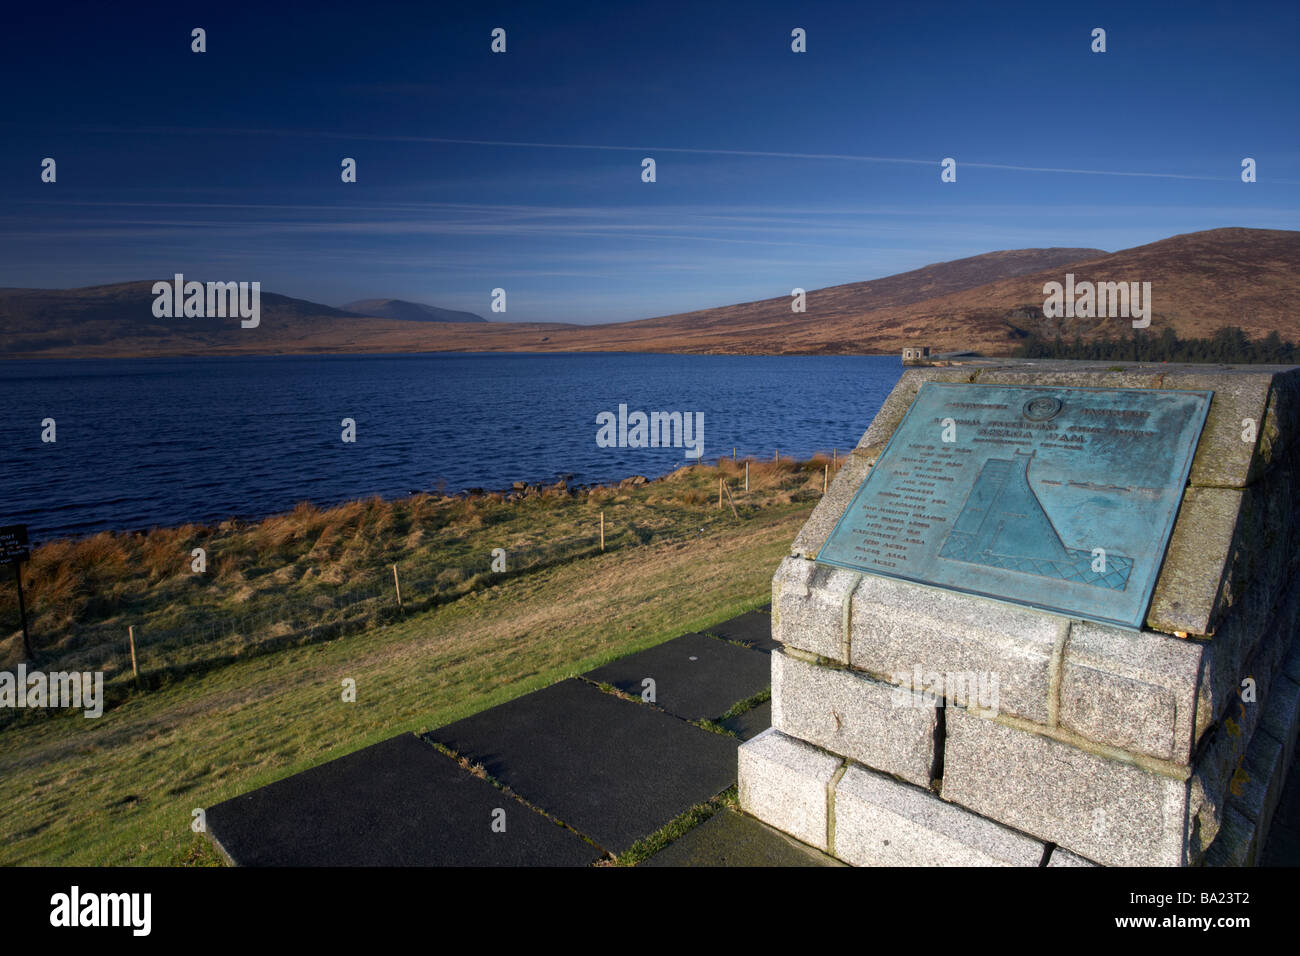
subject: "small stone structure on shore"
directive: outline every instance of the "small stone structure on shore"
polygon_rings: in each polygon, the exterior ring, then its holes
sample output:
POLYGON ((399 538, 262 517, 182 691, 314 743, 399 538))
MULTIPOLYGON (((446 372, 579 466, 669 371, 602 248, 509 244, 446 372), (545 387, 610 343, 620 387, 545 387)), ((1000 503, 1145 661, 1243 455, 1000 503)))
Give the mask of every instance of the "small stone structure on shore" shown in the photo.
POLYGON ((1250 865, 1261 847, 1294 751, 1300 714, 1300 557, 1300 368, 1005 360, 907 369, 774 574, 772 598, 772 728, 739 748, 739 799, 745 811, 816 848, 856 865, 1250 865), (891 464, 865 485, 926 384, 947 388, 952 417, 915 415, 907 427, 933 429, 931 442, 900 439, 887 453, 916 471, 891 464), (1094 509, 1096 527, 1115 529, 1149 518, 1160 531, 1099 556, 1078 509, 1094 509), (1183 400, 1202 411, 1186 427, 1187 447, 1173 443, 1163 408, 1183 400), (1025 403, 989 400, 984 385, 1024 389, 1025 403), (930 675, 958 675, 966 687, 932 693, 930 675), (1078 472, 1053 473, 1050 460, 1075 453, 1078 472), (896 509, 865 503, 872 487, 898 500, 896 509), (1128 467, 1174 478, 1116 478, 1128 467), (1169 505, 1162 525, 1156 512, 1162 494, 1169 505), (1071 611, 1073 595, 1096 601, 1071 611), (845 540, 861 566, 842 558, 845 540))

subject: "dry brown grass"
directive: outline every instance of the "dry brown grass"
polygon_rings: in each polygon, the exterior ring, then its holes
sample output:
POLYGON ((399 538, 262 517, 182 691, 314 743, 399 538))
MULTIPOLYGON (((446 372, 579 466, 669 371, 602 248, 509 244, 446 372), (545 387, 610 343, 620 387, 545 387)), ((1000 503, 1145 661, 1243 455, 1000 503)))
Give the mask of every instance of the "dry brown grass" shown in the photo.
MULTIPOLYGON (((181 666, 225 653, 242 653, 254 641, 318 623, 357 626, 394 603, 391 565, 400 565, 404 606, 422 607, 475 591, 501 578, 490 571, 490 553, 497 547, 507 550, 510 575, 596 553, 601 512, 606 518, 606 547, 612 550, 697 534, 707 525, 734 520, 729 507, 717 510, 718 479, 727 481, 742 520, 763 510, 806 501, 820 493, 823 458, 803 463, 786 458, 778 462, 750 459, 750 492, 743 493, 744 460, 686 466, 662 480, 627 487, 603 486, 570 494, 556 491, 508 500, 500 493, 463 498, 424 494, 398 500, 366 499, 324 509, 307 502, 257 523, 226 522, 214 527, 188 525, 49 542, 36 547, 23 575, 33 642, 43 663, 52 664, 65 654, 103 645, 120 655, 128 625, 134 625, 145 667, 181 666), (198 575, 191 570, 191 550, 205 548, 208 571, 198 575), (204 647, 224 634, 229 638, 228 647, 204 647)), ((22 644, 16 629, 0 637, 0 666, 15 662, 22 644)), ((0 620, 17 624, 14 588, 0 588, 0 620)), ((121 663, 104 667, 120 674, 121 663)))

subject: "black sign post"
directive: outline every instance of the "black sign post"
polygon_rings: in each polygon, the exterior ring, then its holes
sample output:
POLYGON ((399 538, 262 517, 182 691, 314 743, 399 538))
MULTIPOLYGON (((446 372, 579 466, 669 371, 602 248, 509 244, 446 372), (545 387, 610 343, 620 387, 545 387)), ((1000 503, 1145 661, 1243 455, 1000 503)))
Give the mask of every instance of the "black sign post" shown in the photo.
POLYGON ((24 653, 27 660, 36 660, 31 647, 26 618, 21 576, 21 563, 31 559, 26 525, 0 526, 0 568, 13 565, 23 637, 24 653))

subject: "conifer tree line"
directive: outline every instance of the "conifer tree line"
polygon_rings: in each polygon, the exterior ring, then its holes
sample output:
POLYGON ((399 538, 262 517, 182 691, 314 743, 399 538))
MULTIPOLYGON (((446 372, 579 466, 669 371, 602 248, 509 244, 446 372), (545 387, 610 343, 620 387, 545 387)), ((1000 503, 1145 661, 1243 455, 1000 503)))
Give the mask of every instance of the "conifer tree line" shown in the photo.
POLYGON ((1224 326, 1208 338, 1180 338, 1172 328, 1167 327, 1154 336, 1149 331, 1135 330, 1131 337, 1102 338, 1084 342, 1078 335, 1068 341, 1059 336, 1049 339, 1030 334, 1013 353, 1014 357, 1153 362, 1225 363, 1230 364, 1297 364, 1297 345, 1289 340, 1283 340, 1276 330, 1261 338, 1251 340, 1239 326, 1224 326))

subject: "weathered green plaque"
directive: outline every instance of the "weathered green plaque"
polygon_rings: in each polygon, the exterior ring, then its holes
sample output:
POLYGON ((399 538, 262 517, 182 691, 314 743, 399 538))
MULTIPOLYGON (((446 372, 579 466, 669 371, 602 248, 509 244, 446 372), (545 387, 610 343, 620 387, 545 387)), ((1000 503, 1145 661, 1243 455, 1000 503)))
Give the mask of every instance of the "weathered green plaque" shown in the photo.
POLYGON ((967 592, 1074 616, 1134 628, 1142 625, 1210 402, 1209 391, 973 385, 926 382, 817 557, 818 562, 967 592))

